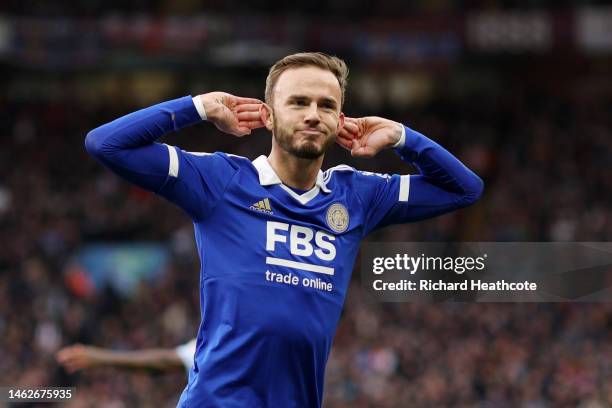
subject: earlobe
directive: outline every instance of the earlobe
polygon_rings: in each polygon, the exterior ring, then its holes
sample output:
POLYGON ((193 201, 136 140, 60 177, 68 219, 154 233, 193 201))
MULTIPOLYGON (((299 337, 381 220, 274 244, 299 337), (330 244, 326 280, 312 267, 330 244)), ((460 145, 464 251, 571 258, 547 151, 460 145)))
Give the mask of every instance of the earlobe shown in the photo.
POLYGON ((265 124, 265 127, 270 131, 274 130, 273 129, 273 112, 270 106, 265 103, 261 105, 260 110, 260 117, 261 121, 265 124))

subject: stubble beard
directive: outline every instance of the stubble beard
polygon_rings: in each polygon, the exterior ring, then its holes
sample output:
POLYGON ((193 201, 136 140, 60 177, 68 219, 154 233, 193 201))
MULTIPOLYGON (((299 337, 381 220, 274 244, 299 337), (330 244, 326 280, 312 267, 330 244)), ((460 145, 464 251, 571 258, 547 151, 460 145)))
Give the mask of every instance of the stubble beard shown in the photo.
POLYGON ((313 160, 318 158, 325 154, 325 153, 333 144, 336 138, 328 135, 324 143, 320 146, 314 143, 306 143, 301 146, 297 146, 294 142, 295 140, 292 135, 280 128, 275 118, 273 119, 273 136, 281 148, 291 154, 299 158, 313 160))

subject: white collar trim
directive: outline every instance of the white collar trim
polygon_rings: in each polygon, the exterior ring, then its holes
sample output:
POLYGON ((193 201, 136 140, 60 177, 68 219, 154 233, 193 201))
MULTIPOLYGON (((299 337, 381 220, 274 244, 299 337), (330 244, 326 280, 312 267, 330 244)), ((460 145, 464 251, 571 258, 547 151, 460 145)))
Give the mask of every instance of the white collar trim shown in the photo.
POLYGON ((282 183, 282 182, 270 164, 266 156, 262 155, 257 158, 252 162, 258 173, 260 185, 264 186, 275 185, 277 184, 286 191, 299 202, 305 204, 316 196, 320 190, 326 193, 330 193, 331 191, 327 186, 324 180, 324 173, 320 170, 319 170, 315 184, 315 186, 310 190, 300 195, 290 188, 282 183))

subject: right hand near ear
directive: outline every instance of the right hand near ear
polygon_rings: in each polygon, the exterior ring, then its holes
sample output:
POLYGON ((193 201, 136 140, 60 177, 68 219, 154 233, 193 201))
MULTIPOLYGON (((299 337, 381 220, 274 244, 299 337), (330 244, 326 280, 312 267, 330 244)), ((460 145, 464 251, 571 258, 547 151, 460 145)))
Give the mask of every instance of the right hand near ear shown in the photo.
POLYGON ((222 132, 234 135, 240 137, 250 134, 253 129, 259 128, 264 126, 259 114, 260 106, 264 103, 258 99, 238 97, 224 92, 211 92, 197 96, 202 100, 208 121, 212 122, 222 132))

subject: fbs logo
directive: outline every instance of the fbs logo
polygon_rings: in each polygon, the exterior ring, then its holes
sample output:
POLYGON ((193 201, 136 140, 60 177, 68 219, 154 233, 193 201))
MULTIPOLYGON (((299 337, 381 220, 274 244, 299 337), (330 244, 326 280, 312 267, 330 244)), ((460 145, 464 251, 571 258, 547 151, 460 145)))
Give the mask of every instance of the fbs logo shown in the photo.
POLYGON ((259 201, 255 203, 250 206, 250 209, 253 210, 266 213, 272 215, 273 213, 272 209, 271 208, 270 203, 268 198, 259 201))

